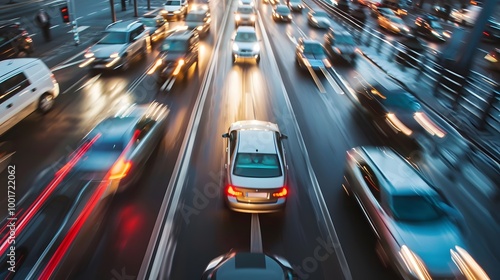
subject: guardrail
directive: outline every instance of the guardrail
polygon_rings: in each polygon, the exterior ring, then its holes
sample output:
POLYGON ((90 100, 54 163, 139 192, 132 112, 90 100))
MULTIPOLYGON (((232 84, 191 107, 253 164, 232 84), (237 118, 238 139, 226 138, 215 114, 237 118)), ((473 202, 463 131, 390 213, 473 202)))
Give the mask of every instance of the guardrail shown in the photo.
MULTIPOLYGON (((500 134, 500 83, 472 70, 468 77, 464 77, 442 66, 440 52, 426 46, 422 52, 417 52, 394 40, 387 39, 385 34, 376 30, 369 30, 344 12, 337 9, 332 5, 321 0, 313 0, 327 11, 344 25, 354 37, 358 44, 368 47, 373 47, 380 56, 385 57, 390 61, 397 61, 407 65, 401 67, 401 71, 407 71, 408 77, 425 84, 433 91, 433 96, 440 100, 441 104, 447 108, 450 114, 462 114, 462 119, 464 119, 479 131, 490 131, 496 134, 500 134), (413 68, 417 71, 408 71, 413 68)), ((497 163, 499 162, 499 147, 485 143, 478 143, 477 139, 464 135, 497 163)), ((450 121, 459 131, 463 131, 463 127, 459 127, 456 123, 450 121)), ((403 85, 406 81, 400 81, 403 85)))

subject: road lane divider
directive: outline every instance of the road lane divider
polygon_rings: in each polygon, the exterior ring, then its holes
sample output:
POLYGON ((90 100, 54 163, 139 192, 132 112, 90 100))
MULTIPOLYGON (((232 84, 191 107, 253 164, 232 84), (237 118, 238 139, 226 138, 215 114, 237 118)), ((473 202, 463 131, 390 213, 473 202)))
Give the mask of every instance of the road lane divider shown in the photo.
POLYGON ((262 239, 260 226, 259 215, 255 213, 253 213, 251 217, 251 235, 250 242, 251 240, 250 249, 252 253, 262 253, 263 251, 262 239))

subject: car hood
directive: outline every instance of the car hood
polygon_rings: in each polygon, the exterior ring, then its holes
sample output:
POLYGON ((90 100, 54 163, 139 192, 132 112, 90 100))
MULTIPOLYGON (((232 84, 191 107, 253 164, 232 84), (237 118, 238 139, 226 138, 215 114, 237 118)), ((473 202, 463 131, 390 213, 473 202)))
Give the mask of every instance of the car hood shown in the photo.
POLYGON ((234 45, 235 43, 239 48, 240 50, 244 49, 249 50, 247 49, 252 50, 253 48, 258 42, 244 42, 234 41, 234 45))
POLYGON ((396 226, 397 235, 399 239, 400 246, 405 245, 417 255, 419 256, 426 266, 429 272, 433 276, 446 276, 458 273, 458 268, 452 260, 450 250, 458 246, 462 248, 465 248, 460 230, 451 222, 443 219, 425 225, 404 223, 396 226))
POLYGON ((90 48, 90 51, 95 54, 93 55, 98 58, 109 58, 111 54, 115 53, 119 53, 119 55, 126 46, 126 44, 97 44, 90 48))
POLYGON ((199 26, 203 26, 204 22, 200 21, 185 21, 185 25, 190 29, 193 29, 198 27, 199 26))
POLYGON ((166 65, 168 65, 170 63, 175 62, 185 57, 185 53, 183 52, 165 52, 167 53, 162 53, 160 57, 161 57, 165 64, 166 65))
POLYGON ((236 187, 260 189, 275 189, 280 188, 284 186, 284 176, 269 178, 259 178, 247 177, 237 176, 233 174, 231 177, 231 184, 236 187))

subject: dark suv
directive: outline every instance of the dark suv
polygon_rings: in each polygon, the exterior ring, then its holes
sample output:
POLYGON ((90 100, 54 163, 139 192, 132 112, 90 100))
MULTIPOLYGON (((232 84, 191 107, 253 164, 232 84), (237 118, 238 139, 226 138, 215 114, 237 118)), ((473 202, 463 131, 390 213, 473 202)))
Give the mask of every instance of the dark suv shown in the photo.
POLYGON ((445 39, 450 37, 450 33, 444 29, 437 18, 431 15, 423 15, 416 18, 415 23, 415 30, 418 34, 428 38, 432 40, 443 42, 447 40, 445 39))
POLYGON ((158 80, 161 86, 161 90, 169 91, 176 80, 184 80, 187 76, 188 71, 192 65, 198 63, 199 35, 196 30, 177 30, 164 40, 161 46, 156 65, 159 78, 158 80))
POLYGON ((26 57, 34 51, 32 38, 28 34, 28 32, 17 23, 13 23, 0 26, 0 60, 19 57, 26 57))

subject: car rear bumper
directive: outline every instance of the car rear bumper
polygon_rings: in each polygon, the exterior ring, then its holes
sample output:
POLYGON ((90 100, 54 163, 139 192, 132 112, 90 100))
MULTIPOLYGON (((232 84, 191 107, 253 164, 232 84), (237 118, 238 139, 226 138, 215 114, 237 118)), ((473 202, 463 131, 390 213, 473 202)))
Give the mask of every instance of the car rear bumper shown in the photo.
POLYGON ((230 197, 226 196, 226 203, 229 209, 237 212, 250 213, 272 213, 282 211, 286 204, 286 198, 280 198, 275 201, 267 203, 264 202, 254 203, 238 201, 238 199, 234 197, 230 197))

